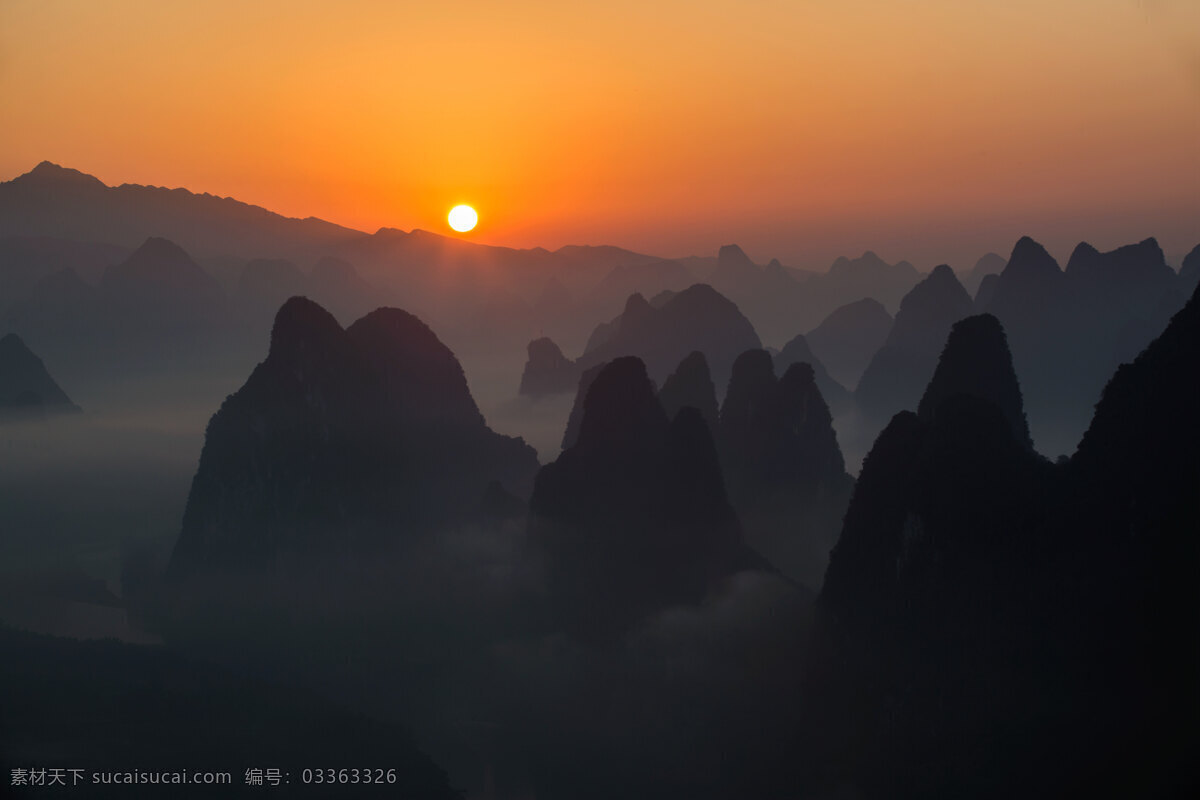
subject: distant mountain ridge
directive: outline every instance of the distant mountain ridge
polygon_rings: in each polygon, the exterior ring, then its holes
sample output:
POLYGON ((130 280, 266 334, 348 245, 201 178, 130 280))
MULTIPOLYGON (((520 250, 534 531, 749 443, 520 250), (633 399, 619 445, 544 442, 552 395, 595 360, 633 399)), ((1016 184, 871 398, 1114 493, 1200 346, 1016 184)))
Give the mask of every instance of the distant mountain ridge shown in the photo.
POLYGON ((805 336, 816 357, 820 358, 833 377, 843 386, 852 390, 857 384, 872 357, 885 342, 893 324, 893 318, 877 300, 868 297, 837 308, 805 336))
POLYGON ((737 303, 752 318, 766 341, 782 343, 801 333, 811 330, 836 309, 864 298, 873 298, 885 306, 895 308, 905 293, 921 279, 920 273, 907 260, 890 265, 870 250, 855 259, 840 256, 825 273, 790 270, 774 260, 764 268, 754 264, 737 245, 726 245, 720 249, 715 270, 710 279, 714 287, 737 303))
POLYGON ((804 334, 798 334, 786 344, 775 357, 776 371, 781 375, 785 374, 790 366, 799 363, 808 364, 811 368, 821 394, 832 413, 837 416, 848 410, 852 403, 852 397, 845 387, 833 379, 822 362, 812 350, 804 334))
POLYGON ((1082 433, 1104 385, 1120 363, 1133 359, 1163 328, 1186 299, 1186 281, 1166 264, 1163 252, 1154 238, 1103 253, 1084 241, 1074 249, 1065 271, 1041 245, 1027 236, 1017 242, 984 307, 977 303, 976 310, 996 315, 1007 332, 1014 363, 1020 375, 1035 439, 1045 442, 1048 452, 1070 453, 1082 433))
POLYGON ((532 395, 569 391, 577 385, 579 376, 591 368, 623 356, 636 356, 642 360, 652 380, 659 384, 693 351, 703 352, 717 388, 726 386, 735 359, 746 350, 760 347, 761 343, 753 326, 734 303, 707 284, 695 284, 682 291, 660 293, 652 304, 639 293, 628 297, 623 311, 615 320, 596 326, 583 354, 573 361, 565 358, 556 343, 544 337, 529 344, 529 356, 521 382, 521 393, 532 395))
POLYGON ((521 249, 488 245, 417 229, 408 232, 390 226, 368 233, 318 219, 289 217, 231 198, 138 184, 108 185, 79 171, 44 162, 26 174, 0 184, 0 238, 16 236, 92 242, 133 250, 150 237, 170 239, 204 265, 221 260, 284 259, 303 266, 328 256, 353 264, 367 282, 448 333, 461 329, 470 334, 505 323, 514 328, 527 320, 527 333, 516 338, 528 342, 536 333, 571 342, 588 319, 608 318, 632 292, 651 297, 666 289, 678 292, 697 282, 716 281, 716 288, 739 304, 768 340, 779 343, 808 330, 836 307, 868 295, 892 306, 919 276, 906 262, 888 266, 877 258, 839 259, 829 276, 783 266, 775 259, 764 267, 753 264, 737 245, 726 246, 724 257, 661 258, 610 246, 567 245, 552 252, 541 247, 521 249))
MULTIPOLYGON (((873 386, 878 370, 859 386, 885 318, 923 277, 909 262, 888 263, 874 252, 836 259, 827 273, 808 273, 773 261, 760 267, 737 244, 724 245, 715 256, 662 259, 613 246, 566 246, 555 250, 496 247, 425 231, 384 227, 371 234, 319 220, 290 218, 230 198, 128 183, 112 187, 85 173, 44 162, 26 174, 0 184, 0 326, 18 333, 72 384, 86 392, 83 376, 102 382, 110 369, 128 368, 108 357, 128 346, 141 372, 195 363, 198 350, 213 364, 236 342, 265 333, 272 309, 293 292, 315 297, 345 323, 380 305, 401 305, 433 325, 459 352, 518 353, 531 341, 548 338, 572 354, 593 333, 579 369, 620 355, 600 348, 613 332, 611 321, 638 294, 656 311, 704 280, 735 305, 760 339, 733 349, 783 345, 802 333, 831 379, 855 390, 857 402, 882 425, 894 409, 915 404, 925 375, 912 379, 897 406, 886 387, 873 386), (155 270, 124 263, 150 242, 177 244, 192 264, 154 244, 155 270), (855 308, 854 325, 836 330, 823 327, 845 308, 855 308), (223 298, 195 267, 217 278, 223 298), (112 346, 114 332, 125 332, 119 349, 112 346)), ((981 277, 968 313, 993 313, 1005 327, 1025 392, 1033 435, 1047 451, 1067 453, 1074 447, 1107 374, 1145 346, 1200 278, 1200 256, 1192 250, 1174 275, 1153 239, 1105 253, 1081 243, 1063 271, 1039 243, 1023 236, 1007 259, 988 253, 964 277, 968 288, 981 277)), ((641 352, 657 382, 697 345, 685 342, 662 356, 641 352)), ((706 353, 719 394, 725 386, 725 358, 706 353)), ((839 392, 819 373, 829 405, 840 411, 839 392)), ((571 391, 579 375, 564 369, 557 389, 571 391)), ((931 370, 937 348, 930 346, 921 361, 931 370)))
POLYGON ((277 257, 291 254, 298 244, 306 248, 342 243, 363 233, 312 217, 304 219, 290 218, 232 198, 194 193, 185 189, 127 184, 112 187, 85 173, 44 161, 28 173, 0 185, 0 236, 39 235, 98 242, 134 247, 152 235, 170 239, 190 252, 214 255, 212 242, 223 241, 223 252, 251 257, 277 257))
POLYGON ((44 160, 30 171, 0 185, 0 236, 38 236, 113 244, 133 248, 151 236, 168 239, 197 256, 236 255, 246 258, 287 258, 304 260, 315 251, 382 251, 402 242, 416 259, 441 248, 468 262, 473 256, 498 257, 519 254, 569 267, 584 268, 600 263, 609 266, 638 266, 664 260, 609 245, 568 245, 552 252, 542 248, 518 249, 471 242, 418 229, 408 231, 385 226, 372 233, 340 225, 316 217, 292 218, 237 199, 176 188, 126 183, 111 186, 86 173, 44 160))

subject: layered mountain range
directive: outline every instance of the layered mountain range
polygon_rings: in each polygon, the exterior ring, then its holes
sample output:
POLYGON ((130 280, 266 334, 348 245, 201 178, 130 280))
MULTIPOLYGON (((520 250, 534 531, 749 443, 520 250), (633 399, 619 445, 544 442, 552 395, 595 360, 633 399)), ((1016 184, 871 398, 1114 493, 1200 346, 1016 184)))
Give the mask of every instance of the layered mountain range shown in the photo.
POLYGON ((870 420, 886 420, 900 410, 914 408, 936 365, 938 356, 953 324, 972 312, 972 300, 951 269, 941 264, 903 298, 892 327, 883 345, 871 359, 856 388, 855 397, 859 410, 870 420))
POLYGON ((716 437, 732 501, 742 519, 748 542, 790 577, 816 590, 820 585, 829 551, 835 540, 854 480, 847 474, 829 411, 812 365, 803 362, 788 364, 777 378, 775 360, 764 350, 749 350, 737 359, 721 411, 716 437))
POLYGON ((1084 242, 1074 250, 1065 272, 1040 244, 1024 237, 1016 245, 985 309, 1002 321, 1011 343, 1014 365, 1024 385, 1033 435, 1045 453, 1071 452, 1080 438, 1103 387, 1118 365, 1135 357, 1165 325, 1186 299, 1184 279, 1167 266, 1161 249, 1153 238, 1103 254, 1084 242))
POLYGON ((834 380, 847 389, 855 388, 871 359, 885 342, 894 322, 892 315, 877 300, 868 297, 836 308, 821 323, 806 334, 806 339, 816 357, 820 359, 834 380))
MULTIPOLYGON (((1104 252, 1082 242, 1063 267, 1032 238, 957 275, 945 264, 925 274, 867 253, 821 274, 752 259, 734 244, 710 256, 664 259, 611 247, 511 250, 415 231, 359 232, 315 220, 292 220, 229 199, 141 186, 108 187, 84 174, 47 165, 0 187, 0 333, 0 416, 78 411, 55 378, 93 412, 76 374, 108 387, 124 417, 5 427, 9 466, 75 464, 83 451, 105 470, 122 470, 140 409, 179 413, 160 393, 178 376, 189 401, 212 413, 200 450, 199 427, 163 436, 182 477, 166 507, 184 514, 169 562, 125 560, 119 597, 90 575, 91 598, 141 614, 170 647, 238 666, 236 677, 144 651, 1 634, 24 738, 53 756, 63 734, 38 704, 83 702, 85 736, 96 741, 99 696, 147 736, 152 707, 180 694, 205 753, 241 753, 251 738, 243 729, 230 744, 203 724, 208 694, 220 720, 237 722, 302 697, 286 691, 264 705, 243 700, 268 688, 243 673, 319 688, 344 706, 382 710, 384 728, 319 705, 312 720, 282 713, 276 751, 346 732, 340 752, 373 735, 407 764, 410 793, 454 794, 391 723, 409 722, 459 776, 477 771, 479 796, 832 797, 1195 796, 1200 727, 1200 515, 1199 248, 1174 272, 1154 239, 1104 252), (517 433, 538 426, 563 446, 544 467, 517 433), (204 357, 218 365, 221 402, 190 395, 204 357), (100 671, 71 690, 73 658, 100 671), (524 352, 529 356, 517 399, 511 381, 524 352), (103 430, 104 439, 71 439, 77 429, 103 430)), ((6 553, 36 538, 55 560, 91 560, 92 519, 72 549, 11 518, 6 553)), ((48 507, 91 493, 145 512, 152 481, 124 493, 84 472, 86 490, 47 489, 48 507)))
MULTIPOLYGON (((165 238, 179 245, 231 290, 237 287, 242 266, 249 260, 287 260, 303 269, 328 256, 353 265, 363 280, 375 288, 377 301, 402 303, 455 339, 488 331, 494 339, 498 322, 522 342, 546 333, 574 350, 597 319, 611 318, 633 292, 650 298, 665 290, 681 291, 698 282, 708 282, 738 304, 770 340, 781 342, 810 329, 837 307, 870 295, 891 308, 920 277, 908 263, 888 265, 869 252, 858 259, 838 259, 828 273, 817 273, 778 264, 756 265, 735 245, 726 246, 714 257, 667 259, 606 246, 568 246, 552 252, 539 248, 525 250, 481 245, 424 231, 382 228, 374 233, 361 232, 312 218, 294 219, 227 198, 175 189, 127 184, 111 187, 81 172, 44 162, 28 173, 0 185, 0 240, 96 242, 111 250, 129 252, 150 237, 165 238)), ((350 319, 364 310, 358 305, 344 313, 329 297, 321 297, 340 318, 350 319)), ((0 287, 8 280, 0 254, 0 287)), ((118 260, 110 254, 102 267, 118 260)), ((89 284, 94 276, 80 272, 89 284)), ((304 291, 320 296, 311 285, 304 291)))
POLYGON ((666 292, 648 302, 640 293, 629 296, 621 315, 608 323, 603 323, 594 330, 582 355, 570 362, 550 339, 537 340, 529 346, 529 356, 521 382, 521 393, 534 395, 569 391, 575 387, 581 374, 593 366, 624 356, 636 356, 644 362, 652 379, 658 384, 692 351, 704 352, 717 385, 723 387, 728 381, 733 362, 742 351, 762 346, 757 333, 735 304, 706 284, 696 284, 680 292, 666 292))
POLYGON ((567 628, 588 635, 612 635, 655 609, 674 604, 697 604, 719 580, 741 569, 765 566, 743 545, 737 516, 727 498, 721 468, 709 427, 700 411, 687 405, 669 419, 657 397, 643 362, 634 357, 620 357, 600 367, 587 389, 577 437, 555 461, 541 469, 530 503, 529 538, 547 554, 551 599, 567 628))

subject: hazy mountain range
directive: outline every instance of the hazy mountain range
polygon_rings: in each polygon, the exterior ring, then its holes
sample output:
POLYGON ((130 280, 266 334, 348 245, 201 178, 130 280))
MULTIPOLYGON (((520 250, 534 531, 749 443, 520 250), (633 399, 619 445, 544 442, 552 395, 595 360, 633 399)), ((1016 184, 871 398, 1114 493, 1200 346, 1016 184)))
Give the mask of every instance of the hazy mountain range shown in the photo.
MULTIPOLYGON (((469 317, 494 322, 488 314, 522 312, 526 341, 543 329, 573 345, 581 334, 579 315, 610 319, 634 291, 650 298, 664 290, 680 290, 704 280, 742 306, 769 339, 780 343, 812 327, 837 306, 871 295, 892 309, 920 275, 907 263, 889 266, 870 253, 858 259, 838 259, 826 274, 772 265, 756 266, 735 246, 724 248, 716 258, 665 259, 606 246, 568 246, 552 252, 539 248, 521 250, 477 244, 419 230, 407 232, 388 227, 369 234, 319 220, 289 218, 228 198, 194 194, 186 190, 125 184, 111 188, 83 173, 44 162, 28 173, 0 185, 0 267, 6 262, 4 251, 63 248, 52 240, 105 245, 72 245, 85 251, 72 260, 52 259, 56 269, 71 267, 88 282, 122 251, 129 252, 151 237, 167 238, 187 252, 230 289, 238 285, 246 262, 267 259, 290 261, 305 270, 325 257, 349 262, 389 302, 403 297, 405 306, 435 323, 470 329, 469 317)), ((0 268, 0 286, 28 289, 29 276, 19 278, 0 268)))
POLYGON ((606 246, 514 251, 413 230, 365 233, 180 190, 105 185, 83 174, 46 164, 0 187, 0 407, 0 433, 0 618, 9 626, 139 640, 139 645, 72 641, 0 629, 6 661, 0 759, 6 768, 76 756, 87 767, 134 746, 154 765, 174 765, 173 750, 215 760, 316 758, 327 737, 329 758, 369 757, 404 774, 380 793, 491 798, 1061 797, 1071 793, 1193 797, 1200 711, 1198 514, 1200 247, 1173 271, 1153 238, 1105 253, 1081 242, 1064 267, 1031 237, 962 271, 887 263, 870 252, 820 273, 753 261, 734 244, 710 256, 664 259, 606 246))

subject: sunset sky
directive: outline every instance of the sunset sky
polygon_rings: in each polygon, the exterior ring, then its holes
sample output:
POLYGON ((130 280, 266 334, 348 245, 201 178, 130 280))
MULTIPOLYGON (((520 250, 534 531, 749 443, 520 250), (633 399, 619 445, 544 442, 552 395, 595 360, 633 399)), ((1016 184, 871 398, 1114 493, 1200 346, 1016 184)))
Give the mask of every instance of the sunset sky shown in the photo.
POLYGON ((722 243, 739 242, 755 260, 825 268, 834 256, 874 249, 886 258, 965 267, 989 249, 1005 253, 1026 232, 1063 257, 1085 237, 1103 249, 1155 235, 1174 262, 1200 241, 1200 3, 1193 0, 883 0, 512 2, 224 2, 0 0, 0 179, 9 180, 44 159, 82 170, 107 182, 180 186, 235 197, 293 216, 313 215, 362 229, 418 227, 449 234, 445 212, 460 201, 479 209, 475 241, 511 245, 615 244, 663 255, 710 254, 722 243))

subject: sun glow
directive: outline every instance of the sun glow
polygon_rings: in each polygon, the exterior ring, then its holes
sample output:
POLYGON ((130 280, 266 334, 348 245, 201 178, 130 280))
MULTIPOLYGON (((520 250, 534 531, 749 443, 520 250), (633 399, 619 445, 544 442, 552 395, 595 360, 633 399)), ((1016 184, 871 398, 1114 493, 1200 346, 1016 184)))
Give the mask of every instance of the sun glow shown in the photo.
POLYGON ((448 215, 448 223, 451 228, 458 232, 467 232, 473 229, 476 225, 478 220, 478 216, 475 210, 469 205, 459 205, 452 208, 448 215))

